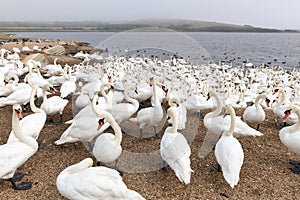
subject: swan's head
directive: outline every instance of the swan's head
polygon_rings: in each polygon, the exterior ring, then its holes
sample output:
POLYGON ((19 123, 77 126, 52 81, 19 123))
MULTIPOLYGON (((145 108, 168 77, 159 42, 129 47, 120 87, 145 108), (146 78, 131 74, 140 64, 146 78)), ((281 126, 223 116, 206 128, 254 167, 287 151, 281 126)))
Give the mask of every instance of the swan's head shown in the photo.
POLYGON ((175 106, 178 107, 180 104, 180 100, 177 98, 171 98, 168 103, 170 107, 171 106, 175 106))
POLYGON ((284 111, 284 115, 283 119, 284 119, 288 118, 292 111, 295 112, 299 111, 300 109, 300 107, 295 105, 290 105, 292 106, 288 106, 287 110, 284 111))
POLYGON ((48 91, 53 94, 55 94, 56 90, 51 84, 46 84, 45 86, 44 84, 44 88, 43 86, 44 90, 48 91))
POLYGON ((280 90, 278 88, 273 91, 272 95, 274 95, 280 90))
POLYGON ((18 104, 14 104, 12 110, 13 108, 13 110, 16 114, 19 120, 21 120, 23 118, 22 113, 22 107, 18 104))
POLYGON ((266 98, 265 100, 267 108, 268 107, 270 107, 270 99, 266 98))
POLYGON ((105 120, 106 119, 102 118, 98 120, 98 124, 97 131, 99 131, 105 123, 105 120))

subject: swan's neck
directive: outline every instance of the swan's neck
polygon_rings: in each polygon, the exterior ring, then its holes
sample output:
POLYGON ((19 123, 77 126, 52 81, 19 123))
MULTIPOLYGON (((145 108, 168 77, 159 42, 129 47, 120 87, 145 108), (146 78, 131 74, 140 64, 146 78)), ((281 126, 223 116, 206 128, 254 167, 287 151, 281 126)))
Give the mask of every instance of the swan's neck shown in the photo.
POLYGON ((36 150, 38 149, 38 144, 36 140, 30 136, 24 135, 19 125, 19 120, 15 111, 13 111, 12 120, 12 129, 14 132, 14 134, 19 141, 26 144, 36 150))
POLYGON ((278 91, 280 95, 281 99, 278 104, 279 105, 283 105, 286 101, 286 94, 284 90, 285 89, 279 88, 279 91, 278 91))
POLYGON ((116 122, 110 114, 107 119, 107 120, 111 125, 111 126, 113 129, 115 133, 115 141, 117 146, 119 146, 121 144, 122 138, 122 132, 120 127, 116 122))
POLYGON ((37 92, 37 88, 36 87, 32 87, 31 95, 30 100, 30 106, 31 110, 35 113, 38 113, 42 111, 36 107, 34 102, 35 96, 37 92))
POLYGON ((261 108, 260 103, 259 105, 259 101, 265 97, 265 95, 263 94, 259 95, 256 97, 255 103, 255 107, 257 110, 261 108))
POLYGON ((212 112, 210 113, 211 117, 216 117, 221 113, 222 109, 222 105, 221 100, 219 96, 215 91, 211 91, 210 94, 210 95, 216 99, 217 105, 216 109, 212 112))
POLYGON ((44 87, 43 90, 43 103, 47 102, 48 98, 47 97, 47 91, 44 87))
POLYGON ((298 109, 294 112, 297 114, 298 120, 296 124, 295 125, 295 129, 294 130, 295 132, 300 130, 300 110, 298 109))
POLYGON ((231 107, 230 106, 230 110, 229 110, 231 118, 231 122, 230 127, 228 131, 224 132, 224 135, 228 136, 232 136, 232 134, 233 134, 236 122, 235 116, 236 117, 234 109, 231 107))
POLYGON ((170 114, 173 121, 172 127, 171 128, 169 132, 173 133, 177 133, 178 125, 179 121, 178 123, 178 117, 174 111, 173 109, 175 108, 169 108, 172 109, 170 114))
POLYGON ((127 90, 124 94, 124 98, 127 99, 125 100, 132 104, 136 107, 136 106, 139 107, 139 102, 135 99, 129 97, 127 93, 128 93, 127 90))

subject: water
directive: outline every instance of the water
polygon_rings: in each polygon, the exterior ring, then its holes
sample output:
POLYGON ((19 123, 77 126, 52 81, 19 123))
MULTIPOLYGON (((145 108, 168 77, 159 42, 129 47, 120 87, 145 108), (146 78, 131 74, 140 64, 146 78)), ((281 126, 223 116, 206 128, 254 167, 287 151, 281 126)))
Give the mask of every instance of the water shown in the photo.
MULTIPOLYGON (((300 67, 300 34, 294 33, 221 33, 199 32, 195 32, 191 33, 183 33, 187 36, 190 37, 201 45, 209 54, 214 62, 224 61, 226 63, 230 63, 231 60, 235 66, 240 65, 247 60, 257 65, 263 63, 271 65, 280 65, 286 68, 300 67)), ((92 46, 96 46, 98 45, 112 36, 116 36, 117 33, 109 32, 20 32, 15 33, 17 37, 28 37, 46 39, 77 40, 76 41, 88 42, 92 46)), ((171 49, 175 52, 185 52, 183 56, 196 54, 193 48, 181 48, 184 46, 182 41, 178 41, 176 34, 172 33, 148 33, 154 35, 162 39, 166 38, 170 39, 166 45, 172 46, 171 49)), ((133 40, 127 41, 121 41, 126 44, 128 47, 136 45, 133 40)))

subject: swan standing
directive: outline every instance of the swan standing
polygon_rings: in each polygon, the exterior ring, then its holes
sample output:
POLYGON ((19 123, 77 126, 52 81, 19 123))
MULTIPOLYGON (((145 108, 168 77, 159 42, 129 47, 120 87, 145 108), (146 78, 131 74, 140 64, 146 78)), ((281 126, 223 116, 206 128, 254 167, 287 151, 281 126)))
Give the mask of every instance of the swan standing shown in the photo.
POLYGON ((265 113, 262 107, 259 103, 259 102, 261 99, 265 99, 266 103, 267 103, 267 107, 269 107, 269 102, 270 100, 268 99, 266 94, 264 93, 265 94, 261 94, 256 97, 255 104, 251 106, 246 108, 243 115, 243 120, 247 123, 253 124, 257 124, 257 126, 256 130, 258 130, 260 125, 265 119, 265 113))
MULTIPOLYGON (((282 128, 279 132, 279 137, 281 141, 284 145, 290 149, 295 153, 299 155, 300 155, 300 121, 298 120, 299 121, 295 124, 294 125, 282 128)), ((291 111, 295 112, 297 115, 299 120, 300 118, 300 107, 295 105, 293 105, 286 108, 289 109, 285 111, 285 115, 284 118, 287 118, 291 113, 291 111)), ((292 171, 295 173, 300 174, 300 164, 298 161, 294 168, 292 168, 292 171)))
POLYGON ((66 80, 68 80, 64 82, 61 86, 60 90, 61 96, 60 94, 61 98, 65 98, 66 97, 70 94, 75 92, 76 88, 75 80, 74 79, 76 78, 72 77, 71 72, 71 67, 67 66, 68 72, 68 74, 66 75, 64 74, 66 80))
POLYGON ((160 153, 163 160, 167 162, 167 163, 175 173, 179 180, 189 185, 191 174, 193 171, 190 166, 190 160, 191 150, 189 145, 185 137, 181 133, 177 132, 178 126, 178 117, 175 110, 176 108, 170 107, 167 112, 168 116, 172 118, 173 124, 172 126, 166 129, 162 138, 160 146, 160 153))
POLYGON ((76 200, 117 200, 121 199, 126 200, 143 200, 144 198, 138 193, 132 190, 128 189, 118 172, 116 170, 101 166, 99 167, 93 167, 93 161, 91 158, 87 158, 76 164, 70 166, 63 170, 58 176, 56 181, 56 185, 59 192, 65 197, 69 199, 76 200))
POLYGON ((8 143, 0 146, 0 177, 3 179, 8 179, 12 184, 14 189, 21 190, 26 190, 31 188, 32 182, 22 182, 16 185, 15 181, 19 181, 23 176, 22 174, 18 175, 21 176, 14 181, 14 176, 16 169, 26 162, 29 158, 37 152, 38 148, 38 144, 35 139, 27 135, 23 134, 21 127, 19 125, 19 120, 22 116, 22 109, 19 104, 15 104, 12 108, 13 109, 12 120, 12 128, 15 135, 18 141, 13 143, 8 143))
POLYGON ((53 116, 57 114, 61 115, 60 116, 60 121, 58 122, 54 122, 57 124, 61 124, 62 122, 62 113, 65 107, 69 101, 58 96, 53 96, 48 99, 47 96, 47 92, 48 88, 50 88, 50 92, 55 93, 55 89, 49 85, 45 85, 43 88, 43 102, 41 105, 41 109, 44 110, 47 115, 51 116, 51 118, 50 122, 53 122, 52 117, 53 116))
MULTIPOLYGON (((27 116, 22 120, 21 119, 20 125, 24 134, 28 136, 30 136, 35 139, 37 139, 39 135, 41 130, 44 126, 46 119, 46 114, 43 110, 36 107, 34 101, 35 96, 37 91, 37 88, 34 86, 32 86, 32 88, 30 100, 30 107, 31 109, 34 113, 27 116)), ((17 141, 18 140, 15 135, 13 130, 12 130, 7 141, 7 143, 12 143, 17 141)))
POLYGON ((122 134, 121 129, 114 119, 112 115, 106 111, 96 112, 97 117, 99 117, 99 125, 97 130, 99 130, 104 123, 104 119, 110 124, 113 129, 115 133, 115 135, 114 135, 110 133, 103 133, 96 139, 95 144, 93 150, 93 154, 97 160, 101 163, 105 163, 109 164, 110 163, 115 162, 115 167, 117 167, 117 160, 120 156, 122 152, 121 141, 122 143, 122 134))
POLYGON ((157 138, 161 138, 156 131, 156 127, 158 126, 161 121, 163 117, 163 110, 159 101, 158 96, 157 98, 156 85, 154 81, 152 82, 154 82, 152 86, 153 90, 153 95, 155 100, 155 104, 151 107, 145 108, 140 110, 137 114, 136 118, 131 118, 130 121, 135 122, 136 122, 139 124, 140 132, 140 138, 143 138, 142 132, 143 128, 147 125, 151 125, 154 127, 155 137, 157 138))
POLYGON ((231 118, 231 122, 229 130, 223 133, 222 136, 217 143, 215 149, 215 156, 222 169, 223 175, 225 179, 233 189, 235 185, 236 186, 239 180, 239 175, 244 158, 244 153, 241 145, 237 139, 233 137, 233 134, 236 120, 235 113, 234 109, 230 106, 226 106, 226 110, 230 113, 231 118))

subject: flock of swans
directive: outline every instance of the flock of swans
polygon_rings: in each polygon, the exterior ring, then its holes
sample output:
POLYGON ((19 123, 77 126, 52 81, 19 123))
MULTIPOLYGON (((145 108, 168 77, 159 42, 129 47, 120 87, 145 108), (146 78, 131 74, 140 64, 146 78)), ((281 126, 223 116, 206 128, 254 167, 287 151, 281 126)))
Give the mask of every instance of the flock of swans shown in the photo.
MULTIPOLYGON (((299 77, 299 70, 287 71, 280 67, 268 67, 264 66, 248 68, 244 66, 234 68, 223 64, 192 65, 185 60, 174 57, 168 60, 160 60, 156 58, 113 56, 106 58, 96 55, 86 56, 85 61, 79 65, 63 67, 56 63, 44 66, 40 63, 32 60, 22 63, 19 58, 5 59, 6 50, 1 49, 0 82, 0 107, 12 106, 12 128, 6 144, 0 145, 0 177, 11 182, 14 189, 26 190, 31 188, 31 182, 20 182, 24 175, 15 171, 43 145, 37 143, 37 139, 46 122, 60 125, 63 121, 62 114, 72 95, 74 99, 73 105, 76 109, 73 119, 66 122, 69 126, 54 143, 58 145, 81 141, 99 164, 104 165, 115 162, 114 169, 103 166, 94 166, 91 157, 66 168, 57 177, 57 189, 65 197, 71 199, 143 199, 141 195, 127 188, 120 175, 117 163, 122 151, 122 135, 127 132, 121 125, 127 121, 139 125, 139 137, 145 139, 155 138, 161 139, 160 154, 164 162, 161 166, 169 166, 181 182, 189 184, 193 171, 190 158, 191 150, 188 141, 180 131, 185 131, 188 111, 193 111, 200 121, 203 109, 213 110, 202 117, 207 131, 198 155, 203 158, 214 149, 216 159, 226 181, 233 188, 237 185, 244 158, 242 146, 236 136, 263 136, 259 129, 266 116, 264 109, 272 109, 283 123, 279 135, 281 143, 300 156, 300 123, 298 119, 300 114, 299 77), (162 131, 161 122, 166 120, 164 108, 161 104, 166 100, 168 105, 166 114, 169 118, 167 128, 162 131), (234 108, 246 108, 241 118, 236 116, 234 108), (43 102, 39 109, 34 100, 43 97, 43 102), (94 64, 88 62, 98 56, 101 62, 94 64), (52 116, 60 115, 60 121, 53 123, 52 116), (144 133, 147 126, 153 127, 153 133, 144 133), (22 119, 23 110, 33 112, 22 119), (108 127, 112 127, 113 133, 107 132, 108 127), (55 95, 58 89, 59 88, 59 96, 55 95), (25 81, 19 83, 20 77, 25 81)), ((293 161, 293 172, 300 173, 300 163, 293 161)))

